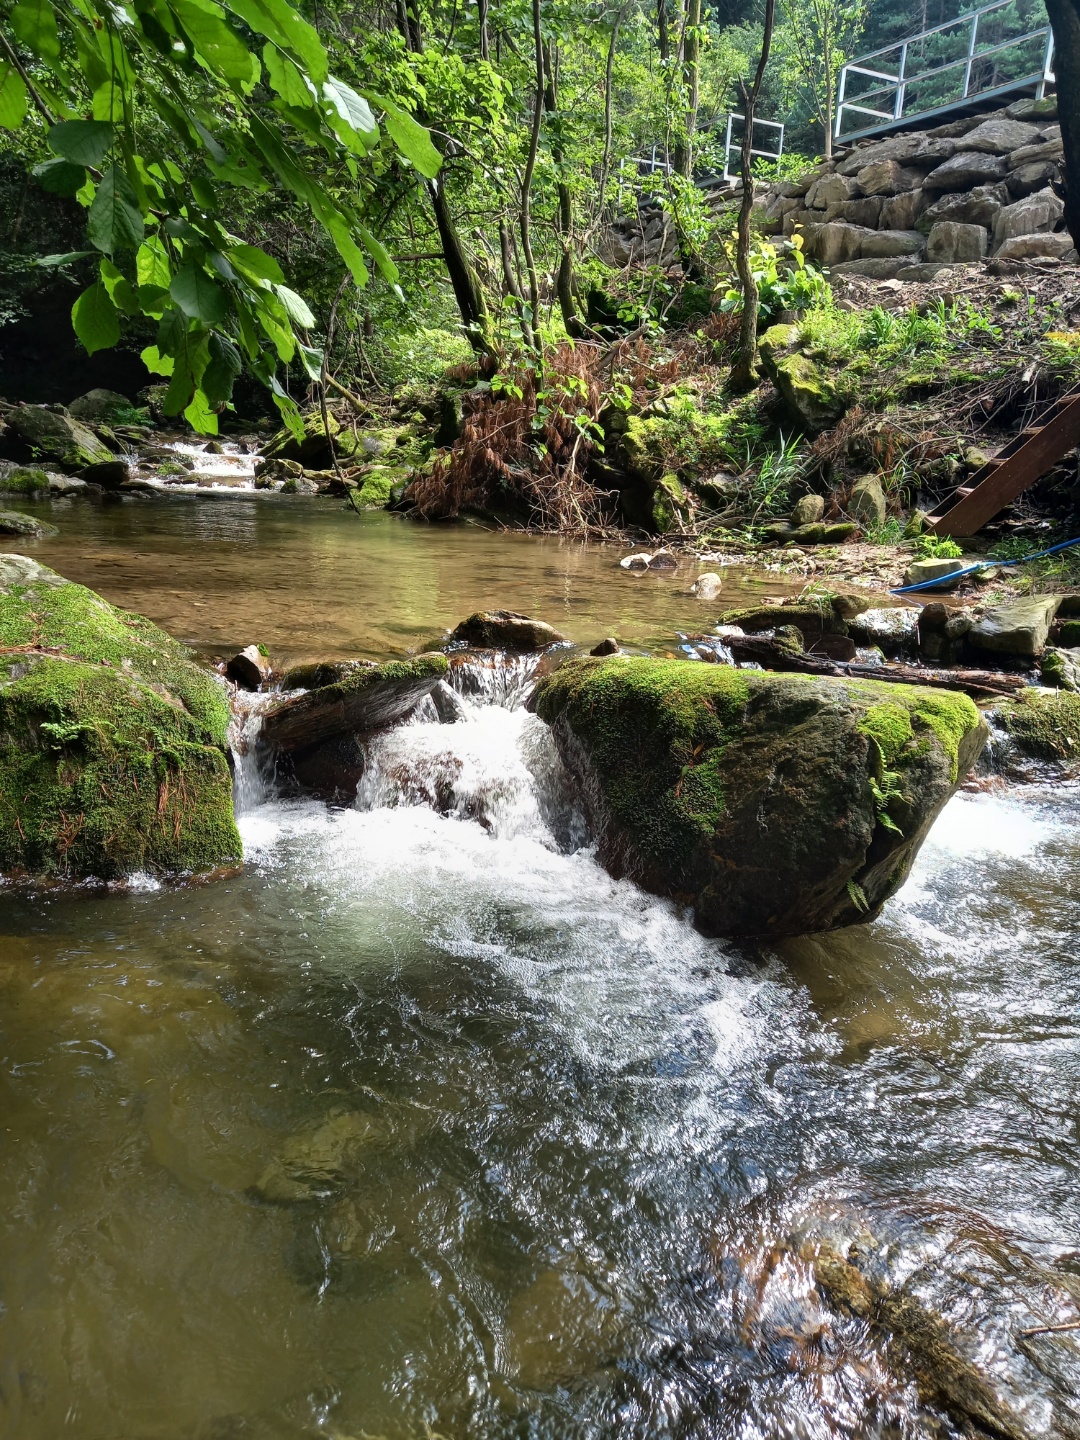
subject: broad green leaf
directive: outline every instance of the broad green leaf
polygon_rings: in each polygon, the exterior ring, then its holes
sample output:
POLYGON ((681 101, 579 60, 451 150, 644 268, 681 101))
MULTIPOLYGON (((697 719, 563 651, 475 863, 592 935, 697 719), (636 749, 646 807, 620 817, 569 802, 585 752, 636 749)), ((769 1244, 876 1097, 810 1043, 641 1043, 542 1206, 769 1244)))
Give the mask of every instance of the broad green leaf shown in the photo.
POLYGON ((223 18, 224 13, 220 6, 201 0, 171 0, 171 8, 183 26, 199 54, 213 71, 231 83, 248 88, 257 78, 254 58, 240 37, 223 18))
POLYGON ((183 413, 188 422, 197 433, 213 435, 218 434, 218 418, 201 387, 196 390, 191 402, 185 409, 183 413))
POLYGON ((122 249, 137 249, 144 239, 144 225, 134 192, 124 172, 116 165, 112 165, 106 172, 98 186, 88 218, 88 237, 99 250, 111 255, 122 249))
POLYGON ((142 313, 149 317, 160 318, 164 313, 170 298, 168 288, 158 285, 150 284, 138 286, 138 303, 142 313))
POLYGON ((283 389, 275 376, 271 380, 271 389, 274 401, 286 427, 297 440, 302 441, 305 435, 303 419, 299 408, 283 389))
POLYGON ((310 379, 319 383, 322 378, 322 368, 324 361, 324 350, 299 344, 298 349, 303 366, 310 379))
POLYGON ((227 253, 229 259, 236 269, 248 279, 266 281, 277 284, 284 284, 284 275, 277 261, 261 249, 247 244, 238 244, 230 247, 227 253))
POLYGON ((227 0, 228 9, 241 18, 257 33, 290 51, 303 66, 316 84, 321 84, 328 72, 326 53, 316 30, 285 0, 227 0))
POLYGON ((263 51, 263 59, 269 84, 288 106, 300 109, 314 105, 317 101, 317 92, 311 81, 306 78, 294 63, 290 60, 273 44, 267 44, 263 51))
POLYGON ((108 259, 102 258, 99 267, 100 276, 110 298, 118 310, 128 314, 138 313, 140 309, 140 299, 134 287, 124 275, 108 259))
POLYGON ((120 78, 111 76, 93 91, 92 108, 95 122, 104 123, 123 122, 126 90, 120 78))
POLYGON ((197 204, 208 214, 213 214, 218 209, 218 199, 213 185, 206 175, 195 173, 188 178, 192 194, 197 204))
POLYGON ((52 66, 60 59, 61 51, 54 6, 50 0, 19 0, 10 14, 10 25, 17 38, 42 61, 52 66))
POLYGON ((235 380, 242 370, 241 356, 235 346, 223 336, 215 333, 208 338, 209 362, 202 376, 201 390, 212 405, 221 405, 230 401, 235 380))
POLYGON ((305 329, 311 329, 316 325, 315 317, 302 297, 284 285, 276 285, 273 292, 280 300, 291 322, 305 329))
POLYGON ((192 326, 182 312, 174 310, 166 312, 159 327, 159 348, 172 355, 174 367, 163 407, 166 414, 180 414, 191 403, 208 361, 207 333, 199 326, 192 326))
POLYGON ((171 297, 188 317, 212 325, 220 324, 225 320, 230 308, 228 294, 199 267, 189 262, 182 267, 173 278, 169 287, 171 297))
POLYGON ((174 367, 173 357, 162 355, 157 346, 149 346, 142 351, 140 357, 147 370, 151 373, 167 377, 171 377, 174 367))
POLYGON ((355 153, 365 155, 378 136, 378 128, 370 108, 366 100, 342 81, 330 77, 323 85, 323 96, 330 112, 330 120, 336 132, 355 153))
POLYGON ((98 167, 113 143, 114 133, 112 125, 94 121, 75 120, 61 122, 51 127, 48 134, 48 142, 54 153, 75 164, 98 167))
POLYGON ((120 339, 120 327, 116 309, 104 285, 98 282, 88 288, 76 301, 72 309, 72 321, 77 336, 91 356, 100 350, 114 346, 120 339))
POLYGON ((256 312, 259 324, 274 346, 280 360, 286 364, 290 363, 295 354, 296 342, 283 311, 280 315, 266 301, 271 297, 260 297, 260 303, 256 312))
POLYGON ((441 166, 441 157, 432 142, 427 130, 411 115, 389 99, 369 92, 365 92, 370 100, 384 110, 386 128, 397 147, 423 176, 430 179, 437 175, 441 166))
POLYGON ((13 131, 18 130, 25 120, 28 106, 28 97, 25 85, 21 77, 12 65, 3 60, 0 64, 0 126, 13 131))
POLYGON ((42 162, 34 166, 31 173, 38 181, 42 188, 51 193, 71 197, 77 194, 86 181, 87 175, 85 167, 59 158, 42 162))
POLYGON ((41 257, 35 262, 39 267, 50 268, 60 267, 91 256, 96 256, 98 252, 89 250, 74 252, 69 252, 62 254, 53 254, 41 257))
POLYGON ((381 242, 376 239, 365 226, 357 225, 357 231, 365 247, 376 263, 380 272, 390 284, 396 285, 399 279, 399 272, 397 267, 381 242))
POLYGON ((161 286, 167 289, 171 280, 171 272, 167 253, 164 245, 158 236, 150 235, 140 246, 136 255, 136 274, 139 285, 161 286))

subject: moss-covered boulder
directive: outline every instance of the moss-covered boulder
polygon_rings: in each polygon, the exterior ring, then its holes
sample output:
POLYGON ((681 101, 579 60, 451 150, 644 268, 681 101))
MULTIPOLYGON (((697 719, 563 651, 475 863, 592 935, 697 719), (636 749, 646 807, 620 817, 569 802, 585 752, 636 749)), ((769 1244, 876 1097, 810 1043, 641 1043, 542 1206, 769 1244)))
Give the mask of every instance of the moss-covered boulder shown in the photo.
POLYGON ((74 418, 61 406, 24 406, 8 411, 5 417, 8 430, 14 438, 14 448, 21 452, 12 458, 42 458, 68 473, 80 472, 90 465, 112 461, 112 453, 87 427, 74 418))
POLYGON ((59 533, 57 527, 40 520, 33 516, 16 511, 0 510, 0 535, 19 535, 33 537, 55 536, 59 533))
POLYGON ((769 327, 760 338, 760 352, 763 368, 778 390, 793 418, 811 434, 835 424, 843 415, 846 405, 831 378, 823 368, 800 349, 799 326, 784 324, 769 327))
POLYGON ((1047 768, 1066 779, 1080 775, 1080 694, 1067 689, 1048 690, 1031 687, 1022 690, 1013 698, 998 702, 987 714, 996 734, 991 760, 995 767, 1020 779, 1035 778, 1039 770, 1047 768))
POLYGON ((871 919, 902 882, 933 820, 981 752, 987 732, 973 703, 962 695, 903 686, 747 671, 686 661, 618 657, 572 660, 540 682, 532 704, 552 727, 559 751, 577 782, 607 868, 694 906, 697 923, 708 933, 736 936, 780 936, 830 929, 871 919))
POLYGON ((0 560, 0 871, 8 875, 113 878, 136 872, 177 873, 204 871, 239 858, 242 850, 233 817, 231 776, 226 756, 227 699, 215 679, 191 661, 185 649, 146 618, 114 608, 94 593, 21 555, 1 555, 0 560))
POLYGON ((261 455, 267 459, 277 459, 298 462, 303 468, 317 470, 332 466, 336 441, 339 454, 346 454, 346 447, 337 438, 340 434, 340 426, 333 414, 328 414, 328 425, 324 427, 321 414, 314 412, 304 418, 304 435, 299 438, 286 428, 279 430, 261 449, 261 455))
POLYGON ((50 487, 50 475, 44 470, 36 467, 16 466, 0 466, 0 491, 31 496, 44 494, 50 487))

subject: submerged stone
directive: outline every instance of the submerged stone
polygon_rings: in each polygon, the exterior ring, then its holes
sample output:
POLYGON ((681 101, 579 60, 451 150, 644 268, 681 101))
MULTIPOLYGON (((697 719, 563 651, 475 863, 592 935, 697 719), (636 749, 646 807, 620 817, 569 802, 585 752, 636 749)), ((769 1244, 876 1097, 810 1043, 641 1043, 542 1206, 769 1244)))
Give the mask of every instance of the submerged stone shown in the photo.
POLYGON ((576 780, 599 843, 600 858, 617 875, 629 875, 647 888, 693 905, 697 922, 707 933, 741 936, 792 935, 860 923, 873 917, 902 883, 931 823, 981 752, 987 732, 972 701, 961 695, 906 686, 748 671, 681 661, 620 658, 571 660, 539 684, 532 705, 552 729, 561 756, 576 780))
POLYGON ((227 700, 219 683, 190 659, 188 651, 146 618, 114 608, 93 592, 20 555, 0 555, 0 872, 111 879, 140 871, 171 873, 206 871, 240 858, 241 848, 233 817, 231 777, 226 756, 227 700))
POLYGON ((365 1150, 384 1137, 378 1121, 363 1113, 339 1110, 298 1130, 285 1142, 279 1155, 270 1162, 253 1187, 254 1193, 266 1203, 284 1205, 296 1204, 333 1194, 359 1172, 365 1150))
POLYGON ((524 653, 544 649, 551 645, 565 642, 567 637, 550 625, 515 612, 500 611, 478 612, 459 624, 451 634, 450 641, 464 643, 478 648, 503 650, 515 653, 524 653))
POLYGON ((55 535, 59 533, 57 527, 20 512, 0 510, 0 534, 39 537, 55 535))

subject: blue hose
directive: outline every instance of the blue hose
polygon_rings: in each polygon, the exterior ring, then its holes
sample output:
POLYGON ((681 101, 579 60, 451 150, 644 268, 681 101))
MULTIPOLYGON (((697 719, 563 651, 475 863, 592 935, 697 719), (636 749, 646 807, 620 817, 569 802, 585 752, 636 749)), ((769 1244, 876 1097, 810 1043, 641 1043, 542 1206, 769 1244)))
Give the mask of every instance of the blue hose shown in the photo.
POLYGON ((953 581, 987 568, 1001 568, 1023 564, 1049 556, 1074 546, 1080 545, 1080 536, 1057 544, 1042 551, 1014 559, 984 561, 948 574, 925 581, 893 589, 890 593, 899 595, 943 587, 953 581))

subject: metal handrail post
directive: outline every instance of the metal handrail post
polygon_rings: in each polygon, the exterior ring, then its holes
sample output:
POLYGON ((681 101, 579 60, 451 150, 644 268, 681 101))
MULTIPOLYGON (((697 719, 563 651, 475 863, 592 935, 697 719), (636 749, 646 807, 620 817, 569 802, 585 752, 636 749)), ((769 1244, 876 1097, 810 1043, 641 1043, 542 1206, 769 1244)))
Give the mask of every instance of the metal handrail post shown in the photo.
POLYGON ((971 17, 971 22, 969 42, 964 74, 964 82, 962 98, 967 99, 969 95, 972 65, 977 41, 978 20, 981 12, 976 10, 971 17))
POLYGON ((897 78, 897 86, 894 99, 894 119, 899 120, 902 116, 906 86, 905 77, 908 48, 907 40, 902 44, 900 62, 897 78))
POLYGON ((834 138, 839 140, 845 102, 846 90, 846 83, 849 67, 845 64, 841 69, 837 101, 837 108, 834 126, 834 138))
POLYGON ((1046 45, 1044 51, 1044 57, 1042 75, 1036 87, 1036 98, 1041 101, 1044 97, 1047 79, 1052 75, 1051 63, 1054 56, 1054 42, 1053 31, 1048 26, 1046 45))

